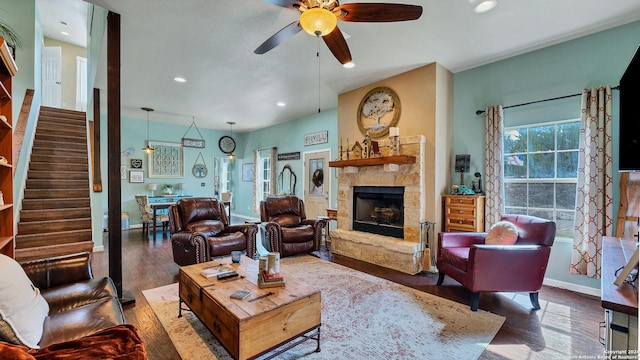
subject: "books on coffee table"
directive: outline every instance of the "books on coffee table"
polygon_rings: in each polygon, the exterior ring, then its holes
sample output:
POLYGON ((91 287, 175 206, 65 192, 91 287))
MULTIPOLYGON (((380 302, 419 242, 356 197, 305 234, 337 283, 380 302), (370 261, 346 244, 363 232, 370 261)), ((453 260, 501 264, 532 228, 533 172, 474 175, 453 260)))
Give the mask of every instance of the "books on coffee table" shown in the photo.
POLYGON ((258 287, 261 288, 283 287, 287 284, 281 273, 276 273, 279 275, 271 274, 271 275, 265 272, 260 272, 258 275, 258 287))
POLYGON ((231 268, 227 265, 221 265, 213 267, 205 268, 199 273, 203 276, 207 278, 216 277, 222 275, 231 275, 236 273, 236 271, 231 268))

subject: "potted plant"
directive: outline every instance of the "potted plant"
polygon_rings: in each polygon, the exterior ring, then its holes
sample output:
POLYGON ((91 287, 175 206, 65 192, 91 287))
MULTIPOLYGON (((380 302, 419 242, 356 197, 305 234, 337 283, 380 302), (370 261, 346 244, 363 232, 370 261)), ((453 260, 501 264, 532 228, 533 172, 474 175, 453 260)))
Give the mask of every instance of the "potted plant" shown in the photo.
POLYGON ((0 19, 0 38, 4 38, 8 45, 14 52, 14 59, 15 57, 15 48, 22 48, 22 40, 16 31, 10 26, 6 23, 4 19, 0 19))
POLYGON ((167 195, 171 195, 173 192, 174 185, 172 184, 166 183, 162 185, 163 191, 163 193, 167 195))

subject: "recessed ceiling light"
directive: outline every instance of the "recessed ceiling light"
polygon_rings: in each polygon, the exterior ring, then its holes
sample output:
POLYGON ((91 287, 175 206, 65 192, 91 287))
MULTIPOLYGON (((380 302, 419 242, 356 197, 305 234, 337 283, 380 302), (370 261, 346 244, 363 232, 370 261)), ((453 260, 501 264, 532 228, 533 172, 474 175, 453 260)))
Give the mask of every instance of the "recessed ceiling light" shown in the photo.
POLYGON ((343 67, 348 69, 353 68, 355 67, 355 63, 353 62, 350 62, 343 64, 343 67))
POLYGON ((176 77, 175 76, 174 81, 181 83, 187 82, 186 81, 186 79, 181 77, 176 77))
POLYGON ((277 106, 282 107, 284 107, 286 104, 283 102, 279 102, 278 101, 277 106))
POLYGON ((66 36, 70 35, 69 34, 68 32, 64 31, 63 31, 60 33, 66 36))
POLYGON ((477 13, 484 13, 489 11, 496 7, 497 4, 497 0, 470 0, 470 2, 474 7, 474 11, 477 13))

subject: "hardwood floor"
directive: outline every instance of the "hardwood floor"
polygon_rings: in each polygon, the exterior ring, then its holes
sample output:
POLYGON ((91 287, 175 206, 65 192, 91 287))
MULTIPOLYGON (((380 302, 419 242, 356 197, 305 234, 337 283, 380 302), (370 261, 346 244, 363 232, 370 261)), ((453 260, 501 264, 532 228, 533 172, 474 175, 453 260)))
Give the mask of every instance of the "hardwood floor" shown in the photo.
MULTIPOLYGON (((480 359, 546 359, 595 358, 604 356, 604 347, 599 342, 599 322, 603 320, 604 314, 599 298, 556 288, 544 286, 540 293, 541 311, 531 311, 528 294, 484 293, 480 295, 480 309, 507 317, 505 323, 482 355, 480 359)), ((171 245, 167 235, 158 231, 156 240, 142 238, 141 229, 131 229, 122 233, 123 273, 123 290, 132 292, 136 304, 125 306, 125 314, 127 322, 137 326, 147 349, 150 359, 180 359, 167 334, 142 295, 143 290, 178 282, 178 266, 173 262, 171 245)), ((437 275, 424 273, 412 276, 364 262, 324 252, 318 255, 324 259, 464 304, 469 304, 470 293, 456 282, 446 277, 443 286, 436 286, 437 275)), ((93 258, 93 270, 96 277, 108 275, 107 251, 95 252, 93 258)), ((104 232, 104 243, 107 250, 108 236, 104 232)))

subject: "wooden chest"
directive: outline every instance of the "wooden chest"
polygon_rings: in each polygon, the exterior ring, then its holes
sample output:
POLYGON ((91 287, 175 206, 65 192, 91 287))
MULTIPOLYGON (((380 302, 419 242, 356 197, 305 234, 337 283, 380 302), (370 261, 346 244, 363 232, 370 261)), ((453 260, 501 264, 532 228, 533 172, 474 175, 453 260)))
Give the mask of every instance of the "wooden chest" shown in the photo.
POLYGON ((321 323, 321 292, 284 274, 287 282, 286 287, 261 289, 257 287, 257 263, 248 257, 243 257, 241 264, 232 264, 236 271, 245 278, 229 281, 206 278, 199 274, 201 270, 212 263, 229 263, 229 259, 213 262, 193 265, 180 268, 179 282, 181 299, 224 346, 235 359, 247 359, 263 353, 296 338, 301 335, 319 327, 321 323), (237 290, 248 290, 252 293, 249 297, 239 300, 230 298, 231 294, 237 290), (255 301, 248 301, 256 297, 270 292, 274 294, 255 301))
POLYGON ((444 203, 444 216, 445 232, 484 232, 484 208, 485 196, 463 195, 443 195, 444 203))

